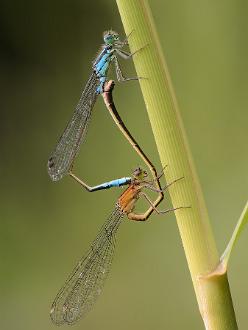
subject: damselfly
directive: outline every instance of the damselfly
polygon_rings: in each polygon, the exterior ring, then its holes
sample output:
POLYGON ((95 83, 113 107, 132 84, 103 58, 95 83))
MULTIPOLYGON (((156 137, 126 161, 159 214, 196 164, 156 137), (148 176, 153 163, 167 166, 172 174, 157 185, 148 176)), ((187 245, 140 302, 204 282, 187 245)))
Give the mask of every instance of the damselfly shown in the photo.
POLYGON ((104 85, 107 79, 107 75, 111 62, 114 62, 118 81, 126 81, 139 79, 137 77, 127 78, 123 76, 118 60, 117 55, 125 59, 129 58, 135 53, 131 54, 121 49, 128 44, 127 37, 124 41, 120 41, 118 33, 111 30, 103 33, 104 43, 99 54, 93 64, 92 68, 93 70, 91 75, 86 84, 79 101, 75 109, 72 117, 59 140, 48 161, 48 172, 52 180, 55 181, 60 180, 64 175, 68 173, 79 150, 81 144, 85 137, 88 126, 91 116, 92 110, 96 100, 97 95, 102 93, 104 85))
MULTIPOLYGON (((109 272, 114 253, 115 245, 115 236, 125 214, 130 220, 141 221, 147 220, 153 211, 162 214, 170 212, 179 209, 180 207, 163 211, 158 210, 157 207, 160 202, 152 202, 143 190, 147 188, 160 194, 173 183, 179 180, 178 179, 167 185, 159 191, 154 185, 154 180, 147 180, 147 172, 138 167, 134 172, 132 177, 127 177, 111 181, 97 186, 91 187, 78 178, 72 173, 69 174, 86 189, 89 191, 95 191, 123 185, 129 185, 119 198, 112 213, 102 227, 85 256, 80 261, 74 269, 57 295, 52 305, 50 314, 52 320, 56 325, 69 324, 73 324, 86 314, 92 307, 101 292, 105 280, 109 272), (137 200, 143 196, 150 206, 146 212, 142 214, 138 214, 133 211, 137 200)), ((157 179, 161 177, 162 173, 157 179)))

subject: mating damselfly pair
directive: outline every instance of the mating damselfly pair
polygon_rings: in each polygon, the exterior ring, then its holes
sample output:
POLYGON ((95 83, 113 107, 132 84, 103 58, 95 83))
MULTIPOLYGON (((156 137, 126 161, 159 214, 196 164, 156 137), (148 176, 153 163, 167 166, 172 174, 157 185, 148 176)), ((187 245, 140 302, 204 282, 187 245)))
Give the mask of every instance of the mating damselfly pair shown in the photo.
POLYGON ((128 59, 132 54, 125 52, 120 48, 127 44, 127 39, 121 42, 117 33, 109 31, 104 34, 104 45, 99 55, 93 64, 93 73, 88 81, 72 117, 48 161, 48 171, 51 178, 56 181, 68 174, 89 192, 128 185, 127 189, 122 193, 115 205, 114 210, 102 227, 86 254, 78 263, 55 298, 51 310, 51 319, 57 325, 75 323, 90 310, 100 293, 110 268, 115 248, 115 236, 124 216, 131 220, 146 221, 153 212, 164 214, 182 207, 161 211, 156 208, 164 198, 163 192, 173 183, 181 179, 175 180, 161 189, 160 180, 163 172, 158 176, 155 168, 138 144, 122 121, 116 109, 112 95, 114 85, 113 81, 107 82, 107 74, 110 63, 114 60, 118 80, 124 81, 138 78, 124 78, 117 60, 118 54, 128 59), (148 180, 146 171, 138 167, 133 173, 132 177, 125 177, 107 182, 93 187, 88 185, 74 174, 71 169, 81 143, 84 139, 93 107, 98 94, 102 94, 106 106, 117 125, 129 142, 149 168, 154 178, 148 180), (134 208, 137 201, 142 196, 149 205, 147 211, 142 214, 135 213, 134 208), (144 191, 146 189, 152 190, 159 195, 153 203, 144 191))

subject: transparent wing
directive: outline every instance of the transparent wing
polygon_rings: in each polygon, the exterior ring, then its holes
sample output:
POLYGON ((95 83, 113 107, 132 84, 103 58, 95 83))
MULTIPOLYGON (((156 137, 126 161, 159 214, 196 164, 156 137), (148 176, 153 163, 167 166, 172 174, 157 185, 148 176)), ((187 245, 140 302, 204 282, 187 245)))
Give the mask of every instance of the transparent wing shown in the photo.
POLYGON ((84 138, 87 130, 88 124, 90 120, 92 109, 96 100, 97 95, 96 90, 98 83, 98 79, 94 71, 90 77, 83 91, 79 102, 74 111, 72 118, 68 124, 59 140, 48 161, 48 172, 52 180, 56 181, 62 178, 69 171, 76 156, 79 150, 80 145, 84 138))
POLYGON ((116 208, 104 224, 101 229, 84 258, 82 258, 69 277, 66 282, 57 295, 52 305, 50 314, 52 320, 56 325, 60 325, 64 323, 72 324, 79 320, 84 314, 90 310, 101 292, 105 280, 109 272, 113 257, 115 245, 115 235, 124 215, 117 205, 116 208))

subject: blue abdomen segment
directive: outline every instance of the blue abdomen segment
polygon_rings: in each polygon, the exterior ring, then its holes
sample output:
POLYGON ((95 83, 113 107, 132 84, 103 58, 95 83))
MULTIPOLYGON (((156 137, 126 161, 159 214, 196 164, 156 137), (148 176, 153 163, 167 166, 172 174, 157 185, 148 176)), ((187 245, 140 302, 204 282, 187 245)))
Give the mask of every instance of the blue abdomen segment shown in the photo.
POLYGON ((107 77, 105 76, 101 77, 99 79, 99 84, 96 89, 96 94, 100 94, 104 92, 104 86, 107 79, 107 77))
POLYGON ((119 187, 125 185, 130 184, 132 179, 131 177, 124 177, 119 179, 118 179, 107 182, 104 183, 93 187, 89 190, 92 192, 94 191, 108 189, 114 187, 119 187))

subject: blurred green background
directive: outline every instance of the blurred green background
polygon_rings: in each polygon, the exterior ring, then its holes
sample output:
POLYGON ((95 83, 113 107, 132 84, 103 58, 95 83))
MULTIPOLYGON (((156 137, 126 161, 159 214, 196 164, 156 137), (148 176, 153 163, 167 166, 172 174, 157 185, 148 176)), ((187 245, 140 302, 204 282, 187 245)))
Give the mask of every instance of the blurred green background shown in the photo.
MULTIPOLYGON (((46 172, 46 163, 49 155, 72 113, 91 69, 91 63, 102 41, 102 32, 112 27, 123 35, 121 21, 114 1, 45 0, 41 1, 12 1, 2 0, 0 16, 1 124, 1 190, 0 291, 1 329, 7 330, 56 329, 49 319, 50 304, 69 273, 86 250, 103 222, 111 211, 121 191, 116 189, 89 195, 68 177, 56 184, 51 182, 46 172)), ((154 0, 150 3, 169 68, 207 204, 219 251, 223 251, 247 198, 247 146, 248 100, 247 91, 248 51, 247 36, 248 30, 247 3, 243 1, 162 1, 154 0)), ((125 221, 120 229, 114 263, 103 293, 93 309, 74 329, 203 329, 174 215, 163 217, 154 216, 145 224, 125 221)), ((135 167, 142 164, 132 149, 117 130, 99 97, 95 107, 87 139, 76 162, 75 172, 92 185, 121 176, 128 176, 135 167)), ((127 125, 158 167, 161 168, 138 83, 131 82, 115 87, 115 99, 118 109, 127 125)), ((247 329, 248 264, 246 230, 232 256, 229 275, 231 289, 240 329, 247 329)), ((124 72, 129 76, 135 74, 132 62, 120 61, 124 72)), ((161 208, 165 209, 168 205, 165 200, 161 208)))

